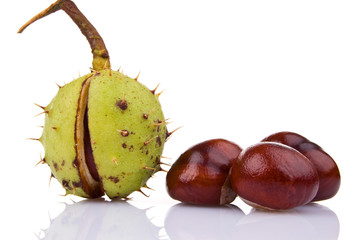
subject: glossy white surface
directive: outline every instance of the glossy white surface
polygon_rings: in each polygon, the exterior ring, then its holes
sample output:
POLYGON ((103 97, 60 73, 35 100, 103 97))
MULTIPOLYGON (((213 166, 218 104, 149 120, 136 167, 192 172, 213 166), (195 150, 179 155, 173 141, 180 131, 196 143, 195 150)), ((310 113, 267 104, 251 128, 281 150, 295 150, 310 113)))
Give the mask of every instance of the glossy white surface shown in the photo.
POLYGON ((166 212, 163 224, 159 226, 152 221, 152 216, 163 210, 156 206, 144 209, 136 207, 126 202, 86 201, 66 205, 63 211, 49 222, 49 226, 45 229, 39 230, 38 237, 42 239, 64 239, 84 240, 107 239, 191 239, 228 239, 232 240, 241 238, 262 239, 266 236, 273 236, 280 240, 293 239, 308 239, 312 240, 327 239, 338 239, 340 226, 337 215, 326 207, 319 205, 311 205, 300 207, 291 211, 272 213, 254 210, 246 215, 241 209, 233 205, 218 207, 203 207, 180 204, 171 206, 166 212))
POLYGON ((139 81, 152 89, 160 82, 159 91, 165 90, 160 99, 166 116, 171 118, 170 130, 183 126, 168 142, 164 152, 165 162, 173 163, 183 151, 192 145, 211 138, 226 138, 245 148, 272 133, 285 130, 299 133, 322 146, 337 161, 342 177, 340 192, 333 199, 285 212, 269 212, 255 211, 238 199, 230 206, 214 208, 179 205, 166 194, 164 172, 158 173, 147 184, 156 191, 144 190, 149 199, 137 192, 131 195, 132 202, 87 201, 73 196, 60 197, 64 192, 55 179, 49 185, 50 171, 46 165, 34 166, 44 154, 40 143, 25 139, 40 137, 43 115, 32 117, 42 111, 32 103, 47 105, 58 90, 56 83, 62 85, 88 72, 91 65, 91 54, 87 42, 67 16, 60 12, 36 22, 21 35, 15 34, 19 27, 33 15, 51 4, 52 0, 6 1, 2 4, 0 46, 2 46, 0 62, 1 70, 0 103, 1 118, 0 131, 1 160, 0 175, 1 190, 0 219, 2 223, 0 239, 249 239, 361 239, 359 223, 360 175, 361 97, 359 84, 361 77, 361 2, 354 0, 337 1, 315 0, 294 1, 284 0, 267 1, 217 0, 75 0, 78 5, 97 28, 103 37, 110 53, 113 69, 120 69, 133 78, 141 71, 139 81))

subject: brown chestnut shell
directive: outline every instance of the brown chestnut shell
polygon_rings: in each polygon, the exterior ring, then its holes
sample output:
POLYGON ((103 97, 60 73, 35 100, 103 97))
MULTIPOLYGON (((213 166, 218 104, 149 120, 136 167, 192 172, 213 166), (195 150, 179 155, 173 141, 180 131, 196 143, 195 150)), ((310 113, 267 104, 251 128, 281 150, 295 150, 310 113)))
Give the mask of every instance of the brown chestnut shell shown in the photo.
POLYGON ((318 175, 316 170, 312 164, 304 155, 292 148, 283 144, 267 142, 262 142, 251 146, 241 152, 238 160, 233 165, 231 172, 231 183, 234 190, 244 201, 254 207, 259 208, 277 210, 284 210, 307 204, 313 199, 317 192, 319 184, 318 175))
POLYGON ((172 166, 167 174, 166 179, 167 190, 170 196, 174 199, 187 203, 205 205, 223 205, 232 202, 237 196, 231 187, 229 174, 232 164, 238 157, 242 150, 238 145, 229 141, 222 139, 212 139, 198 144, 190 148, 181 155, 172 166))
POLYGON ((336 163, 331 156, 324 151, 320 146, 315 143, 310 141, 306 138, 296 133, 284 131, 285 132, 279 132, 271 135, 262 140, 262 142, 276 142, 284 144, 294 148, 300 152, 308 158, 314 165, 318 173, 319 177, 319 189, 315 197, 312 201, 319 201, 329 199, 336 195, 340 187, 341 179, 340 172, 336 163))

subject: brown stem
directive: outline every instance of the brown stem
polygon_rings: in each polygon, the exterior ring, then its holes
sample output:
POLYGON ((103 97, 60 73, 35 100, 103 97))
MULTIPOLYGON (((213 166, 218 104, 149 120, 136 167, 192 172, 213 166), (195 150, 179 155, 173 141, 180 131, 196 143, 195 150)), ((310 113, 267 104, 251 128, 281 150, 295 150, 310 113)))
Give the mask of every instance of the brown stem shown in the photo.
POLYGON ((97 71, 105 69, 110 69, 109 54, 107 50, 103 40, 100 35, 95 28, 80 11, 75 4, 75 3, 70 0, 58 0, 46 9, 41 12, 35 16, 26 23, 19 29, 18 33, 23 32, 29 25, 38 20, 44 17, 61 9, 67 13, 73 21, 79 28, 88 41, 92 50, 93 56, 93 69, 97 71))

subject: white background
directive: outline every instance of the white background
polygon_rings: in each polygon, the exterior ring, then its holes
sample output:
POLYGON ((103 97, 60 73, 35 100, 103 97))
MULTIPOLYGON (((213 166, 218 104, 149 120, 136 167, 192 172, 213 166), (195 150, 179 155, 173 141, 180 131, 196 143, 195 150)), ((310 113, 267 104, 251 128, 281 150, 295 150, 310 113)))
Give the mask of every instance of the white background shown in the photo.
POLYGON ((57 91, 56 83, 61 85, 89 72, 92 58, 88 44, 66 13, 58 12, 33 24, 21 35, 16 33, 20 26, 37 13, 52 4, 49 0, 19 0, 2 3, 1 26, 1 86, 0 90, 1 118, 0 132, 1 160, 0 174, 1 192, 0 217, 2 221, 1 239, 108 239, 117 239, 126 234, 128 239, 257 239, 360 239, 359 221, 360 171, 361 98, 359 81, 361 77, 361 2, 348 0, 261 1, 223 0, 76 0, 77 5, 96 27, 104 39, 110 54, 113 69, 120 69, 133 78, 141 71, 139 80, 151 89, 160 83, 159 90, 165 90, 160 97, 165 115, 171 119, 170 130, 183 126, 168 142, 164 150, 165 161, 172 163, 191 145, 212 138, 225 138, 235 142, 244 148, 275 132, 285 130, 297 132, 322 146, 338 163, 342 177, 340 192, 332 199, 284 213, 266 213, 254 211, 237 198, 232 208, 209 208, 180 206, 166 194, 164 173, 158 173, 148 183, 155 191, 145 190, 149 199, 138 193, 132 194, 133 200, 126 203, 116 203, 85 201, 73 196, 62 197, 63 191, 57 181, 53 180, 49 186, 50 171, 46 165, 35 166, 44 152, 39 142, 25 139, 40 137, 43 116, 33 117, 42 111, 32 103, 47 105, 57 91))

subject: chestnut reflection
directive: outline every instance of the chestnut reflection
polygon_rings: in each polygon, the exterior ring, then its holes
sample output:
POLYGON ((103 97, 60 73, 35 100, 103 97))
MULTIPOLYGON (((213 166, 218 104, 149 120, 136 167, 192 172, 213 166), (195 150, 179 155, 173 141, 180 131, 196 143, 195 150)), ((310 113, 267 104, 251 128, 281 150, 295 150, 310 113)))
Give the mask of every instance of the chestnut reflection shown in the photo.
POLYGON ((269 212, 256 209, 252 209, 250 213, 239 221, 232 231, 232 234, 229 239, 241 239, 263 240, 269 238, 280 240, 287 240, 291 239, 296 240, 327 240, 334 240, 338 239, 339 231, 339 223, 337 215, 332 211, 326 207, 316 204, 309 204, 289 211, 269 212))
POLYGON ((228 239, 232 230, 240 219, 245 216, 242 210, 233 205, 213 206, 199 206, 182 203, 171 207, 167 214, 165 221, 165 230, 171 240, 194 240, 205 239, 209 240, 228 239))
POLYGON ((60 239, 75 240, 95 240, 136 239, 159 239, 159 233, 160 227, 155 226, 146 216, 146 210, 139 209, 124 201, 116 201, 108 202, 101 199, 95 200, 86 200, 66 206, 65 210, 61 214, 51 221, 49 228, 44 231, 44 240, 56 240, 60 239))
POLYGON ((287 240, 291 239, 296 240, 327 240, 334 240, 338 239, 339 231, 339 221, 337 215, 328 208, 318 204, 309 204, 286 211, 278 211, 272 212, 260 210, 254 208, 246 215, 238 207, 231 205, 227 205, 219 207, 203 207, 192 205, 188 205, 183 203, 171 207, 168 212, 165 221, 165 230, 170 240, 197 240, 202 239, 213 240, 220 239, 235 240, 244 239, 261 240, 268 239, 287 240))

